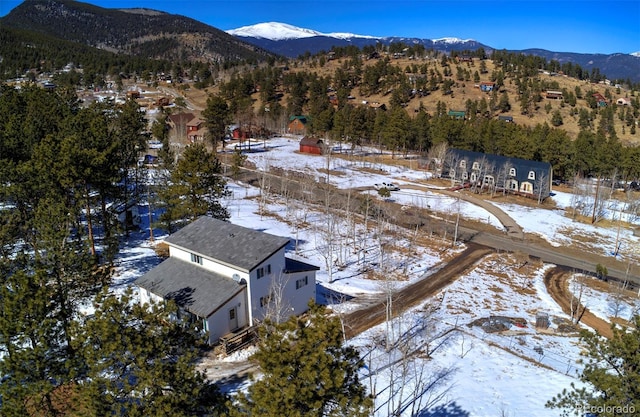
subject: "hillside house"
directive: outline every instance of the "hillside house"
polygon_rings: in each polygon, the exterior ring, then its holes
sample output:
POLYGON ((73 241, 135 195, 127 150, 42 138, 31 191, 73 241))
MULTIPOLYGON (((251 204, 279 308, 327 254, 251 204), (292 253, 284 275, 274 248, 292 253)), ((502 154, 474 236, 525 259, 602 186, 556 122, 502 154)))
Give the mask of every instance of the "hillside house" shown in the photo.
POLYGON ((386 111, 386 106, 384 103, 376 102, 371 102, 373 103, 369 103, 368 106, 373 109, 376 110, 386 111))
POLYGON ((595 93, 591 96, 595 99, 596 105, 598 107, 606 107, 608 104, 608 100, 600 93, 595 93))
POLYGON ((450 110, 448 112, 448 116, 458 120, 464 120, 466 115, 466 112, 464 111, 450 110))
POLYGON ((442 178, 448 178, 457 184, 465 184, 482 189, 495 189, 511 193, 544 200, 550 195, 552 180, 552 169, 550 163, 534 161, 456 149, 450 149, 445 160, 440 174, 442 178))
POLYGON ((481 82, 479 86, 481 91, 484 92, 493 92, 496 87, 496 83, 494 82, 481 82))
POLYGON ((562 91, 558 91, 548 90, 545 94, 545 98, 549 99, 558 100, 563 100, 563 95, 562 91))
POLYGON ((308 116, 291 116, 288 125, 287 129, 288 133, 295 134, 304 134, 306 131, 306 125, 308 122, 308 116))
POLYGON ((307 153, 311 154, 322 155, 325 147, 323 140, 314 137, 304 136, 300 142, 300 146, 299 151, 302 153, 307 153))
POLYGON ((618 105, 625 106, 630 106, 632 103, 630 99, 628 98, 618 98, 616 101, 617 106, 618 105))
POLYGON ((184 113, 178 113, 169 115, 166 120, 167 124, 169 127, 169 134, 170 142, 179 144, 183 145, 187 144, 189 140, 187 135, 188 133, 188 123, 195 118, 195 114, 188 112, 184 113))
POLYGON ((509 123, 513 123, 514 121, 512 116, 504 115, 499 115, 498 118, 498 120, 503 121, 509 123))
POLYGON ((292 315, 299 315, 307 310, 309 300, 315 300, 315 272, 320 268, 285 256, 286 247, 290 242, 289 238, 272 235, 236 225, 209 217, 203 216, 165 239, 169 249, 169 258, 136 280, 141 303, 157 302, 173 299, 179 308, 179 317, 196 323, 203 332, 207 332, 209 344, 214 344, 222 337, 236 331, 255 325, 269 315, 283 320, 292 315))
POLYGON ((203 120, 197 117, 195 117, 188 122, 187 123, 187 136, 191 144, 192 143, 203 143, 207 132, 205 125, 203 120))

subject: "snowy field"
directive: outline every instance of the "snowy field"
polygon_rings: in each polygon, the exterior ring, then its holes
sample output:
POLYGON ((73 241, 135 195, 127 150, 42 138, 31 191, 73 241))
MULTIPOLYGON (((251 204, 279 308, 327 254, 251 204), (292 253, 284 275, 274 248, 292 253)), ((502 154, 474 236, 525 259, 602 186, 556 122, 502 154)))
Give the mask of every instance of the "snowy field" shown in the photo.
MULTIPOLYGON (((403 416, 530 416, 557 416, 559 411, 544 408, 545 401, 575 382, 580 349, 576 337, 537 333, 533 327, 537 313, 545 313, 556 319, 568 319, 546 291, 542 278, 549 265, 524 264, 513 255, 496 254, 489 256, 476 268, 445 289, 442 293, 393 321, 370 329, 349 342, 359 348, 367 366, 362 371, 362 381, 376 396, 376 416, 387 416, 399 409, 403 416), (481 326, 469 326, 472 321, 490 316, 501 316, 522 319, 523 326, 513 326, 504 334, 487 333, 481 326)), ((315 211, 273 196, 261 201, 258 189, 243 184, 228 183, 232 194, 225 202, 233 223, 290 238, 294 241, 287 255, 318 266, 317 302, 329 304, 337 313, 357 308, 359 298, 382 294, 385 286, 401 287, 434 270, 453 252, 463 250, 461 246, 451 249, 450 242, 427 246, 415 246, 414 237, 389 225, 383 232, 370 223, 367 229, 353 220, 339 219, 339 230, 350 231, 333 237, 339 240, 331 274, 327 273, 326 236, 321 227, 327 220, 321 210, 315 211), (385 282, 371 278, 370 271, 385 264, 385 275, 392 278, 385 282), (387 247, 382 264, 380 249, 383 243, 387 247), (353 243, 354 230, 363 239, 353 243), (393 236, 387 241, 381 242, 385 235, 393 236)), ((403 190, 403 185, 425 180, 429 174, 419 170, 363 161, 346 161, 336 157, 306 156, 297 153, 299 138, 279 138, 268 141, 268 151, 246 154, 259 169, 281 168, 300 171, 319 180, 326 177, 326 167, 332 171, 328 181, 341 188, 359 188, 393 180, 402 191, 392 193, 392 198, 401 205, 431 208, 447 217, 453 212, 503 229, 497 219, 487 212, 469 203, 430 191, 403 190)), ((550 210, 494 203, 516 220, 527 233, 536 233, 555 245, 569 244, 575 233, 602 237, 595 240, 593 250, 606 255, 612 250, 611 242, 618 238, 622 243, 620 256, 639 246, 629 227, 611 229, 573 222, 562 213, 572 197, 567 194, 555 193, 556 209, 550 210)), ((160 262, 148 239, 148 216, 142 213, 143 226, 140 232, 132 234, 130 242, 121 252, 115 290, 120 291, 160 262)), ((611 296, 600 290, 588 290, 589 308, 607 320, 611 315, 611 296)), ((638 305, 637 300, 626 299, 619 308, 619 317, 629 316, 638 305)), ((243 351, 224 359, 228 362, 245 360, 250 351, 243 351)), ((154 230, 156 243, 166 237, 160 230, 154 230)))

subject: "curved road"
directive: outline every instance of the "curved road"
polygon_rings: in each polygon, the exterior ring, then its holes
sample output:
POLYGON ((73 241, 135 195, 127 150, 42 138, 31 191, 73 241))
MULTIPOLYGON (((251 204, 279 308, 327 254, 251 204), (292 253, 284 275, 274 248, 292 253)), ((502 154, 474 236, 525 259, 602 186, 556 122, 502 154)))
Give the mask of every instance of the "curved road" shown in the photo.
MULTIPOLYGON (((465 272, 474 267, 480 260, 494 250, 481 245, 470 243, 467 249, 439 269, 422 277, 417 281, 392 294, 392 309, 393 317, 397 316, 410 307, 417 305, 428 297, 432 296, 453 282, 465 272)), ((347 313, 342 317, 345 329, 345 337, 350 338, 370 328, 382 323, 386 320, 387 302, 385 294, 379 300, 363 308, 347 313)))

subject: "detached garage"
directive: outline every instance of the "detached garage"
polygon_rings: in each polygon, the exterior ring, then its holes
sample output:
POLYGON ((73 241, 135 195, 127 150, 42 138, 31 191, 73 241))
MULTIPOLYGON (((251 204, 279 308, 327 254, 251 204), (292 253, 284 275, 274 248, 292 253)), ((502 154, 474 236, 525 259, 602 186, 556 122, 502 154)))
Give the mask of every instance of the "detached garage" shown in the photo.
POLYGON ((309 137, 305 136, 300 142, 300 152, 303 153, 322 155, 323 154, 324 144, 322 140, 317 138, 309 137))

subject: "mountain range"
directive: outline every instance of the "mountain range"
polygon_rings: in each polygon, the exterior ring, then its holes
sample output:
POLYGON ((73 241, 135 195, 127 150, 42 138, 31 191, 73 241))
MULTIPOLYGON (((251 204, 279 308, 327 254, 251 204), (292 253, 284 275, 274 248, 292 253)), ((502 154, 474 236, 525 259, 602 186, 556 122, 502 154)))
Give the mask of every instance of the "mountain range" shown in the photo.
MULTIPOLYGON (((329 51, 332 46, 344 47, 350 45, 360 47, 380 43, 384 45, 400 42, 410 45, 421 44, 427 49, 431 49, 448 52, 452 51, 475 50, 483 48, 489 55, 495 48, 472 39, 447 38, 433 39, 409 38, 396 36, 390 37, 378 37, 348 33, 324 33, 277 22, 269 22, 239 28, 227 31, 231 35, 277 54, 293 58, 308 53, 314 54, 324 51, 329 51)), ((568 62, 574 63, 587 70, 597 68, 610 79, 628 79, 634 82, 640 82, 640 51, 633 54, 588 54, 568 52, 557 52, 541 49, 509 50, 507 51, 544 57, 548 61, 555 60, 562 64, 568 62)))
MULTIPOLYGON (((355 46, 359 48, 379 43, 385 45, 401 42, 408 45, 421 44, 426 48, 445 52, 484 49, 488 55, 495 49, 476 40, 452 38, 428 39, 400 37, 377 37, 347 33, 323 33, 286 24, 272 22, 243 27, 226 32, 191 18, 155 10, 138 8, 124 9, 111 9, 71 0, 26 0, 0 20, 0 31, 11 29, 36 33, 120 54, 126 54, 138 57, 173 61, 194 60, 210 62, 247 61, 259 61, 280 56, 294 58, 308 53, 313 54, 329 50, 333 47, 355 46)), ((640 54, 583 54, 568 52, 556 52, 539 49, 528 49, 512 52, 537 55, 549 60, 556 60, 561 63, 572 62, 587 70, 597 68, 609 78, 640 82, 640 54)), ((25 47, 28 43, 23 40, 17 47, 25 47)))

